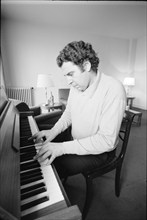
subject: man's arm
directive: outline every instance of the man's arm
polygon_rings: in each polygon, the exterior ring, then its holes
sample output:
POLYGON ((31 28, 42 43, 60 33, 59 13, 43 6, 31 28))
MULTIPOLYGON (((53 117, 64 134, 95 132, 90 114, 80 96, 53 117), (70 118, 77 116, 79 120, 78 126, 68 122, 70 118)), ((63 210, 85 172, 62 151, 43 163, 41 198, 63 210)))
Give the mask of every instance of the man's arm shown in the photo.
POLYGON ((63 148, 64 154, 76 154, 80 155, 93 154, 99 154, 113 150, 116 146, 116 143, 121 124, 123 117, 125 109, 126 103, 124 99, 114 98, 116 99, 107 100, 105 101, 106 103, 101 116, 101 119, 97 133, 95 135, 77 140, 70 141, 66 142, 63 143, 63 148))

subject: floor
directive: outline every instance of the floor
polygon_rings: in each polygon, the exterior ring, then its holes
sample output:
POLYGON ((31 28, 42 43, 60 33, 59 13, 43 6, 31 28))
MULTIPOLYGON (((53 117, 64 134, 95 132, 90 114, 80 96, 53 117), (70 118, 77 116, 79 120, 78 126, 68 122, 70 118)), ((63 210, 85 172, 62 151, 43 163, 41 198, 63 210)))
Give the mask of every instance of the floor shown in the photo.
MULTIPOLYGON (((121 193, 119 198, 115 197, 114 186, 114 171, 102 177, 95 179, 93 183, 94 191, 94 195, 89 212, 85 220, 146 220, 146 128, 147 112, 143 111, 141 126, 132 125, 128 148, 127 151, 122 171, 121 184, 121 193)), ((82 212, 82 210, 85 197, 85 183, 84 179, 81 175, 77 175, 69 178, 66 184, 66 191, 69 198, 72 204, 77 204, 82 212)))

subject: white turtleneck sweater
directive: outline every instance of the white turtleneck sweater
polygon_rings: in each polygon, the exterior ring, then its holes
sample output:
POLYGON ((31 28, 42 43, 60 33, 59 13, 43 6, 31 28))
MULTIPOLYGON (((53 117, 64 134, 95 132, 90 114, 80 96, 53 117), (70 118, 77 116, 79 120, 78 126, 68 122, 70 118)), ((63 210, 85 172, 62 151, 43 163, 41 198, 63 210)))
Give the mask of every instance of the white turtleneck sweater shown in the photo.
POLYGON ((52 132, 55 132, 55 134, 59 134, 71 125, 72 125, 72 132, 73 140, 71 141, 63 142, 63 150, 64 154, 75 154, 79 155, 98 154, 111 151, 116 147, 118 139, 118 135, 121 123, 124 113, 126 105, 126 94, 123 85, 117 80, 109 76, 102 73, 98 72, 96 79, 92 85, 87 88, 84 92, 79 91, 72 87, 70 91, 66 109, 63 114, 59 120, 52 129, 52 132))

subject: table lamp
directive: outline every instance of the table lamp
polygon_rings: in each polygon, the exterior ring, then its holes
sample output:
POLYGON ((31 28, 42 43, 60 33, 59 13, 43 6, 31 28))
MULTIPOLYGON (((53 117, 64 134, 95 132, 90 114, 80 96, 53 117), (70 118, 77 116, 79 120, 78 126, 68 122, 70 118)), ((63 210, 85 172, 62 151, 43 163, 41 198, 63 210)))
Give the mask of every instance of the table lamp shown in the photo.
POLYGON ((132 96, 132 92, 131 94, 132 90, 131 92, 133 86, 135 86, 135 78, 133 77, 127 77, 125 78, 124 79, 123 84, 125 87, 127 96, 129 97, 132 96))
POLYGON ((45 105, 50 105, 48 104, 54 105, 54 97, 51 91, 50 92, 50 104, 48 101, 47 90, 48 86, 49 88, 54 87, 54 84, 51 78, 51 75, 45 74, 38 74, 37 83, 37 87, 39 88, 43 88, 41 87, 45 88, 45 91, 46 101, 45 105))

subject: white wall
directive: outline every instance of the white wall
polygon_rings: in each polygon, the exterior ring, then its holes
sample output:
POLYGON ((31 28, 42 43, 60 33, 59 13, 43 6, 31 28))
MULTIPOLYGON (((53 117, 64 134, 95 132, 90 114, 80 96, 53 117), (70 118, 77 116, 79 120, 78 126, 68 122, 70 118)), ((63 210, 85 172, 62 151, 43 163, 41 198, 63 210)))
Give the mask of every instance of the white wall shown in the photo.
MULTIPOLYGON (((4 58, 5 74, 6 86, 27 87, 36 87, 37 74, 41 73, 45 73, 53 74, 53 78, 56 86, 59 87, 66 87, 67 85, 66 81, 56 63, 56 58, 60 50, 69 42, 75 40, 84 40, 92 43, 100 58, 100 69, 107 74, 112 75, 118 78, 123 79, 123 75, 120 73, 125 73, 126 71, 124 67, 127 65, 128 53, 128 41, 126 40, 92 34, 81 31, 65 29, 60 30, 49 27, 34 26, 33 24, 28 23, 28 24, 20 22, 6 21, 4 24, 4 33, 3 38, 6 38, 3 42, 4 58)), ((35 98, 36 102, 40 102, 38 100, 35 98)))
MULTIPOLYGON (((77 28, 53 26, 46 23, 42 25, 39 23, 29 22, 26 20, 15 20, 7 18, 2 21, 2 51, 4 63, 4 69, 6 85, 8 86, 21 87, 36 87, 37 75, 38 74, 48 73, 53 75, 54 82, 57 88, 67 87, 66 81, 56 63, 56 58, 60 50, 69 42, 75 40, 83 40, 92 43, 93 47, 97 51, 100 58, 100 64, 99 69, 105 73, 113 76, 122 81, 129 74, 134 74, 137 82, 133 92, 136 98, 134 103, 138 107, 146 109, 145 92, 146 85, 145 82, 146 71, 145 60, 146 55, 144 47, 145 45, 145 38, 132 40, 128 39, 109 36, 103 36, 97 33, 97 30, 93 33, 87 29, 81 29, 77 28)), ((37 105, 45 101, 44 90, 35 90, 34 104, 37 105)), ((54 89, 55 101, 58 100, 57 89, 54 89)))
POLYGON ((146 37, 141 37, 143 38, 138 39, 137 43, 136 52, 135 62, 134 69, 134 76, 136 80, 135 86, 133 92, 134 92, 134 96, 136 97, 134 101, 134 106, 139 107, 137 108, 147 109, 147 98, 146 94, 147 94, 146 88, 147 84, 146 84, 147 82, 146 61, 147 63, 146 56, 147 47, 146 42, 146 37))

